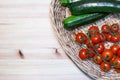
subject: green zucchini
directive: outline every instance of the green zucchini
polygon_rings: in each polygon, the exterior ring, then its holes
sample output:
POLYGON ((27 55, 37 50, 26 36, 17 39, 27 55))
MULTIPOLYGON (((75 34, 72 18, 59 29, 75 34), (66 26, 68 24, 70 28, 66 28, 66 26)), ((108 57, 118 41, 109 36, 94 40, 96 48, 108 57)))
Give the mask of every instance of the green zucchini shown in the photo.
POLYGON ((96 12, 94 13, 98 12, 96 13, 103 12, 120 12, 120 1, 116 0, 82 0, 80 1, 79 1, 69 5, 69 8, 72 14, 75 15, 85 14, 89 13, 93 13, 96 12))
POLYGON ((82 1, 80 0, 60 0, 61 5, 66 6, 67 6, 72 3, 79 1, 82 1))
POLYGON ((64 28, 68 30, 72 30, 82 25, 87 24, 93 22, 98 19, 102 18, 107 15, 109 14, 99 13, 93 13, 91 14, 85 14, 77 16, 71 15, 73 16, 68 17, 63 20, 63 24, 64 28))
POLYGON ((64 6, 70 5, 68 4, 70 3, 69 0, 60 0, 61 5, 64 6))

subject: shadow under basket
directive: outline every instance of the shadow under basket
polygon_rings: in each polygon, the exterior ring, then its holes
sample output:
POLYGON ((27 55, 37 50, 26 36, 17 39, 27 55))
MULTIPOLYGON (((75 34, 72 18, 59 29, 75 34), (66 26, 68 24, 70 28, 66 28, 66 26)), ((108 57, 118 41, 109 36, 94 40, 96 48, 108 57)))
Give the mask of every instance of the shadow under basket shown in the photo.
MULTIPOLYGON (((120 80, 120 73, 116 73, 112 68, 109 72, 102 72, 99 67, 100 66, 96 64, 90 59, 84 61, 79 58, 78 55, 80 49, 85 47, 85 45, 79 44, 78 45, 75 41, 75 34, 79 32, 83 32, 86 33, 87 29, 88 31, 89 26, 94 25, 98 26, 100 30, 101 26, 101 25, 106 24, 110 25, 114 23, 118 23, 120 26, 120 14, 118 13, 114 13, 110 14, 107 16, 103 18, 92 23, 81 26, 71 31, 69 31, 65 29, 64 28, 62 23, 63 19, 67 17, 68 15, 69 17, 69 10, 65 7, 61 6, 60 2, 58 1, 60 0, 52 0, 51 4, 50 5, 50 17, 53 28, 54 31, 60 44, 65 52, 69 57, 77 66, 80 70, 81 70, 86 74, 92 78, 94 79, 101 80, 120 80)), ((111 44, 112 46, 114 43, 107 42, 105 42, 105 46, 106 48, 110 48, 111 44)), ((116 42, 115 45, 116 44, 120 45, 119 41, 117 44, 116 42)))

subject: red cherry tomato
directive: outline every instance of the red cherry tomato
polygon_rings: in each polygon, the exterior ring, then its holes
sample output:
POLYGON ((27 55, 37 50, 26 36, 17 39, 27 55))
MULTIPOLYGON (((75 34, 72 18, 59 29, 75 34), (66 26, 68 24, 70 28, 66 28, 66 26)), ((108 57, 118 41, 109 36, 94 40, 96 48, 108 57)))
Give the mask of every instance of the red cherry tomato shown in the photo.
POLYGON ((90 35, 99 33, 99 28, 96 26, 91 26, 88 30, 90 34, 90 35))
POLYGON ((109 61, 107 60, 111 60, 113 56, 113 52, 109 49, 107 49, 103 51, 102 56, 103 59, 109 61))
POLYGON ((102 62, 102 58, 100 56, 96 55, 93 57, 93 60, 95 63, 100 65, 102 62))
POLYGON ((103 43, 99 43, 94 46, 97 52, 100 54, 104 51, 105 48, 103 43))
POLYGON ((113 67, 116 68, 120 68, 120 58, 119 57, 117 58, 113 61, 113 67))
POLYGON ((88 55, 91 59, 95 54, 95 53, 93 49, 91 48, 89 48, 88 51, 88 55))
POLYGON ((111 69, 111 65, 107 63, 103 62, 102 62, 100 66, 100 69, 105 72, 109 71, 111 69))
POLYGON ((86 49, 81 49, 79 52, 79 57, 83 60, 87 59, 89 57, 87 53, 89 51, 86 49))
POLYGON ((96 44, 101 42, 101 39, 100 34, 94 34, 96 35, 92 35, 90 39, 91 39, 92 43, 95 43, 96 44))
POLYGON ((120 47, 117 45, 112 45, 110 48, 113 53, 113 54, 117 54, 117 52, 120 47))
POLYGON ((87 39, 85 44, 87 44, 85 45, 89 48, 92 48, 93 44, 92 41, 87 39))
POLYGON ((116 56, 112 56, 114 57, 110 60, 110 64, 113 64, 113 61, 118 57, 116 56))
POLYGON ((83 33, 80 33, 76 34, 76 42, 83 43, 85 43, 87 39, 87 36, 83 33))
POLYGON ((120 47, 117 52, 118 57, 120 57, 120 47))
POLYGON ((106 24, 104 24, 104 26, 103 24, 101 28, 102 32, 109 33, 110 31, 110 27, 106 24))
POLYGON ((118 32, 119 30, 119 25, 117 24, 112 24, 110 28, 112 32, 118 32))
POLYGON ((107 34, 106 38, 108 40, 106 41, 111 41, 112 35, 111 34, 107 34))
POLYGON ((114 35, 111 37, 111 41, 114 42, 119 42, 120 40, 119 35, 114 35))

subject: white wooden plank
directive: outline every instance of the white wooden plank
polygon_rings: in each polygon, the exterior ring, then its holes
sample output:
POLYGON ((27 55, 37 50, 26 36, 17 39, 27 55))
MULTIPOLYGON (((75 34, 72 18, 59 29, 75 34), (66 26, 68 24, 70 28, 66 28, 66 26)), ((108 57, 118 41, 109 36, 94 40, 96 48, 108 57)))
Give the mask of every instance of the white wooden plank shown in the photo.
POLYGON ((7 59, 5 60, 9 59, 13 59, 11 60, 17 59, 21 59, 18 53, 18 50, 12 49, 0 49, 0 60, 3 59, 7 59))
POLYGON ((48 76, 50 75, 46 76, 41 75, 43 76, 39 75, 35 76, 31 75, 26 76, 25 74, 25 76, 23 75, 24 76, 19 75, 13 76, 15 75, 8 75, 0 77, 1 80, 17 80, 15 79, 20 80, 74 80, 72 79, 79 80, 93 80, 85 77, 86 76, 74 75, 63 75, 59 76, 61 75, 55 76, 57 75, 53 76, 55 75, 48 76))
POLYGON ((33 29, 39 28, 39 30, 44 30, 42 29, 50 30, 46 28, 51 28, 50 20, 49 16, 48 18, 42 18, 38 19, 34 18, 29 18, 15 19, 14 18, 12 19, 7 18, 9 19, 2 19, 1 17, 0 22, 0 26, 1 24, 0 28, 3 29, 7 29, 5 30, 10 29, 11 29, 14 28, 12 29, 17 28, 26 28, 24 29, 28 28, 32 29, 31 28, 33 29), (36 28, 34 28, 34 27, 35 27, 36 28), (43 28, 40 28, 41 27, 43 28))
POLYGON ((50 20, 49 19, 45 19, 39 20, 41 19, 35 20, 34 19, 32 20, 33 19, 29 20, 27 19, 23 20, 19 20, 15 19, 14 21, 10 20, 7 21, 5 20, 6 21, 2 20, 0 22, 2 23, 0 27, 0 33, 5 33, 3 34, 7 33, 5 34, 10 33, 14 33, 12 34, 16 33, 20 33, 18 34, 22 33, 23 33, 23 34, 27 32, 37 34, 38 33, 43 35, 46 34, 50 35, 50 33, 54 33, 53 32, 52 28, 50 24, 50 20), (45 25, 47 26, 44 26, 45 25))
POLYGON ((47 60, 52 59, 68 59, 68 58, 61 48, 41 48, 39 49, 23 49, 22 51, 24 55, 24 58, 27 59, 40 59, 38 60, 45 59, 49 59, 47 60))
MULTIPOLYGON (((10 12, 0 11, 0 18, 39 18, 48 17, 48 15, 47 15, 49 11, 50 10, 45 10, 47 11, 43 10, 43 12, 34 12, 36 11, 32 12, 34 11, 29 12, 25 10, 25 13, 24 11, 20 12, 12 12, 8 11, 10 12)), ((8 9, 7 8, 7 10, 8 10, 8 9)), ((40 9, 39 8, 39 10, 40 10, 40 9)))
POLYGON ((37 3, 41 4, 46 3, 48 4, 52 1, 50 0, 33 0, 35 1, 31 0, 0 0, 1 3, 0 4, 4 4, 5 5, 6 4, 7 5, 11 4, 9 5, 13 5, 16 4, 14 5, 23 4, 39 4, 37 3))
POLYGON ((13 47, 17 48, 21 48, 30 47, 35 48, 35 47, 37 48, 42 46, 45 47, 45 46, 52 47, 59 47, 57 46, 58 44, 57 39, 56 39, 53 31, 51 26, 49 22, 50 22, 49 19, 45 19, 47 18, 43 19, 43 17, 41 21, 41 19, 1 19, 0 23, 1 22, 5 24, 7 23, 8 24, 13 24, 14 22, 14 25, 4 25, 2 24, 1 28, 0 26, 0 46, 1 44, 0 48, 13 48, 13 47), (49 24, 46 24, 47 23, 49 24), (44 26, 45 25, 47 26, 44 26), (5 47, 6 46, 8 47, 5 47))
POLYGON ((39 16, 39 18, 44 16, 48 14, 49 12, 49 8, 50 0, 38 1, 40 0, 31 1, 33 0, 24 0, 26 1, 22 0, 16 0, 18 1, 14 0, 9 1, 5 0, 7 1, 1 0, 0 3, 1 1, 0 6, 0 18, 17 18, 15 17, 19 18, 23 18, 24 17, 25 18, 34 17, 38 18, 39 16))
POLYGON ((49 47, 53 48, 54 47, 58 48, 59 46, 57 41, 53 39, 48 38, 46 39, 49 39, 49 43, 48 41, 43 39, 42 40, 35 38, 36 39, 27 38, 29 39, 25 38, 24 39, 20 38, 16 37, 17 38, 11 37, 11 39, 9 38, 0 39, 0 48, 10 48, 15 49, 13 48, 18 49, 31 48, 38 48, 36 49, 43 47, 49 47))
POLYGON ((46 59, 44 60, 57 59, 67 59, 68 58, 61 48, 56 48, 46 47, 44 48, 42 47, 40 48, 36 49, 38 48, 33 49, 32 47, 32 49, 28 48, 29 49, 25 48, 27 49, 23 48, 25 49, 0 49, 0 60, 4 59, 7 60, 12 60, 16 59, 14 60, 19 59, 17 60, 21 59, 25 59, 26 60, 30 59, 30 60, 32 59, 35 60, 33 59, 38 60, 46 59), (23 56, 24 57, 20 56, 19 51, 19 50, 22 52, 23 56))
POLYGON ((31 14, 36 13, 37 13, 49 12, 49 10, 47 9, 49 9, 49 5, 45 6, 48 7, 45 9, 43 9, 44 8, 40 6, 38 7, 39 6, 35 7, 33 5, 33 9, 32 6, 30 8, 26 7, 28 8, 23 7, 25 8, 18 7, 20 8, 15 7, 15 8, 0 8, 0 11, 3 13, 9 13, 7 14, 11 13, 15 13, 18 14, 23 13, 21 14, 25 13, 23 14, 28 13, 33 13, 31 14), (9 11, 7 10, 9 9, 9 11), (42 9, 42 12, 41 11, 42 9))
POLYGON ((48 12, 50 11, 48 9, 44 9, 42 7, 39 7, 34 9, 34 8, 27 8, 26 10, 24 7, 22 10, 21 8, 10 8, 10 9, 8 8, 8 9, 5 8, 5 9, 4 8, 0 8, 0 16, 1 18, 10 18, 11 17, 11 18, 14 18, 15 17, 15 18, 18 17, 19 18, 19 17, 25 17, 26 19, 27 17, 36 17, 36 18, 39 17, 39 18, 42 17, 42 14, 44 16, 47 15, 48 12), (43 11, 41 12, 41 10, 43 11), (42 9, 43 9, 43 10, 42 9))
POLYGON ((0 60, 0 65, 3 65, 1 66, 0 67, 0 79, 4 80, 8 80, 8 78, 13 80, 17 79, 18 80, 23 80, 27 79, 32 80, 37 80, 41 79, 48 80, 46 79, 53 80, 62 80, 60 79, 68 80, 74 80, 72 79, 78 80, 82 79, 83 80, 89 80, 91 79, 84 75, 80 75, 84 73, 81 73, 81 71, 79 71, 77 67, 75 67, 71 61, 67 60, 48 60, 50 61, 46 60, 23 60, 25 61, 19 60, 15 60, 17 61, 12 60, 8 61, 4 60, 0 60))

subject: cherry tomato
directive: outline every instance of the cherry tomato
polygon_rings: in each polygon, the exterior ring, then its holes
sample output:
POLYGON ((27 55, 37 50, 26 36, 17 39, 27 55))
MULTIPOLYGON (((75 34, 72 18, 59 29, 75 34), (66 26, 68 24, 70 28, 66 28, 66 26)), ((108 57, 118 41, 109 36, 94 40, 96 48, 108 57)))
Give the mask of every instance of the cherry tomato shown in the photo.
POLYGON ((97 52, 100 54, 104 51, 105 48, 103 43, 99 43, 94 46, 97 52))
POLYGON ((95 53, 93 49, 91 48, 89 48, 88 51, 88 55, 91 59, 95 54, 95 53))
POLYGON ((79 57, 83 60, 87 59, 89 57, 87 53, 89 51, 86 49, 81 49, 79 52, 79 57))
POLYGON ((99 28, 96 26, 91 26, 88 30, 90 34, 90 35, 99 33, 99 28))
POLYGON ((116 56, 112 56, 114 57, 110 60, 110 64, 113 64, 113 61, 118 57, 116 56))
POLYGON ((119 35, 114 35, 111 37, 111 41, 114 42, 119 42, 120 40, 119 35))
POLYGON ((83 33, 82 32, 77 34, 76 35, 76 42, 83 43, 85 43, 87 39, 87 36, 83 33))
POLYGON ((112 24, 110 28, 112 32, 118 32, 119 30, 119 25, 117 24, 112 24))
POLYGON ((85 45, 89 48, 91 48, 93 45, 92 41, 87 39, 85 44, 87 44, 85 45))
POLYGON ((113 53, 113 54, 117 54, 117 52, 120 47, 117 45, 112 45, 110 48, 113 53))
POLYGON ((116 68, 120 68, 120 58, 119 57, 117 58, 113 61, 113 67, 116 68))
POLYGON ((109 33, 110 31, 110 27, 106 24, 104 24, 104 26, 103 24, 101 28, 102 32, 109 33))
POLYGON ((100 56, 96 55, 93 57, 93 60, 95 63, 100 65, 102 62, 102 58, 100 56))
POLYGON ((106 38, 108 40, 106 41, 111 41, 112 35, 111 34, 107 34, 106 38))
POLYGON ((90 39, 91 39, 92 43, 95 43, 96 44, 101 42, 101 39, 100 34, 94 34, 96 35, 92 35, 90 39))
POLYGON ((105 72, 109 71, 111 69, 111 65, 107 63, 103 62, 102 62, 100 66, 100 69, 105 72))
POLYGON ((102 58, 106 60, 111 60, 113 56, 113 52, 109 49, 105 49, 107 50, 104 50, 102 54, 102 58))
POLYGON ((118 57, 120 57, 120 47, 117 52, 118 57))

